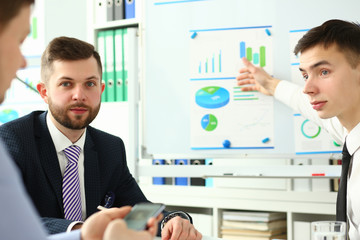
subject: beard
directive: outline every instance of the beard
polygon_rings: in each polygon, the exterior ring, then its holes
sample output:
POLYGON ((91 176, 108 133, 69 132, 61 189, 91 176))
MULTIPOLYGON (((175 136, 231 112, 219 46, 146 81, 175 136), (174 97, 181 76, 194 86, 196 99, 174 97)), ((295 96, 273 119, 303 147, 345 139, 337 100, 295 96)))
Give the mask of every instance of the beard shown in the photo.
POLYGON ((53 103, 50 97, 48 101, 49 110, 56 121, 65 127, 70 129, 77 130, 83 129, 87 127, 94 120, 98 113, 100 108, 101 103, 98 104, 95 108, 91 108, 88 106, 84 104, 80 103, 71 105, 67 107, 63 107, 53 104, 53 103), (71 119, 67 114, 67 113, 70 109, 76 107, 86 108, 88 112, 88 116, 84 119, 83 120, 84 117, 80 115, 75 115, 75 119, 71 119))

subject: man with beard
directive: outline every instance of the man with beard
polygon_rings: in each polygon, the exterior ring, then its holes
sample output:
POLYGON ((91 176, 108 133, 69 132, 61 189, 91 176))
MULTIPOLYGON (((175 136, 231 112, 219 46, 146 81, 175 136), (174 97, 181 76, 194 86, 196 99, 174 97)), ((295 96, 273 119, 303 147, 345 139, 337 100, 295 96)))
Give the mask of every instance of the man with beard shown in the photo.
MULTIPOLYGON (((126 163, 126 155, 123 141, 119 138, 89 126, 100 110, 101 96, 105 86, 101 81, 102 71, 100 57, 92 45, 74 38, 60 37, 51 41, 42 56, 41 63, 41 82, 36 86, 43 100, 48 104, 48 111, 35 111, 21 118, 0 126, 0 135, 4 140, 13 158, 21 171, 25 186, 50 233, 55 233, 73 230, 81 227, 82 221, 97 211, 97 206, 101 205, 108 208, 125 206, 148 201, 130 173, 126 163)), ((201 239, 201 234, 192 226, 190 216, 184 212, 164 213, 162 234, 163 238, 176 240, 180 237, 190 239, 201 239)))
MULTIPOLYGON (((98 240, 115 239, 138 240, 151 239, 156 235, 158 218, 148 222, 148 230, 144 231, 136 232, 127 228, 125 222, 121 219, 130 211, 131 207, 114 208, 96 213, 89 218, 84 224, 81 231, 74 231, 70 233, 47 236, 34 207, 22 183, 20 173, 8 153, 2 140, 0 140, 0 213, 0 239, 13 240, 23 239, 32 240, 54 239, 73 240, 87 239, 98 240)), ((0 103, 3 102, 6 92, 15 76, 18 69, 26 67, 26 61, 21 52, 21 47, 30 31, 30 25, 29 23, 31 10, 34 0, 13 0, 9 1, 0 1, 0 103)))

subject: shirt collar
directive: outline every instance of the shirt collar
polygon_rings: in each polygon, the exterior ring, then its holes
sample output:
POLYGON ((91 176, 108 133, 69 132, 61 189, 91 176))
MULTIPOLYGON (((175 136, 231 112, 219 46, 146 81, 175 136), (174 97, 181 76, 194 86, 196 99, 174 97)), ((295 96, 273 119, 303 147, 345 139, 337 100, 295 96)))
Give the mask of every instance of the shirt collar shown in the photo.
POLYGON ((80 147, 81 149, 85 149, 84 148, 86 133, 86 127, 84 132, 77 142, 73 143, 60 131, 59 131, 51 120, 50 118, 50 114, 47 114, 46 119, 47 126, 48 128, 57 153, 61 152, 66 148, 72 145, 76 145, 80 147))
POLYGON ((349 133, 346 138, 346 143, 348 151, 350 155, 353 155, 360 146, 360 123, 358 123, 349 133))

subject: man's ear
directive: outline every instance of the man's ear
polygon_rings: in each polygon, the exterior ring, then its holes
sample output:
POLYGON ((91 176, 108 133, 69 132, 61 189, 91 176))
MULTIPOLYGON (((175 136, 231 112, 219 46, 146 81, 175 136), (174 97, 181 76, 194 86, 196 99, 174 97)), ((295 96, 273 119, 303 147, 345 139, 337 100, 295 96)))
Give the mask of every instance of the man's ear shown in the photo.
POLYGON ((358 82, 360 85, 360 62, 359 62, 356 68, 356 69, 358 73, 359 79, 358 77, 358 82))
POLYGON ((105 87, 105 83, 101 81, 101 93, 104 94, 105 87))
POLYGON ((48 103, 47 89, 45 85, 45 83, 41 82, 37 84, 37 89, 40 95, 43 99, 46 102, 44 103, 48 103))
POLYGON ((355 68, 352 69, 355 71, 356 71, 357 77, 356 81, 357 81, 358 86, 360 86, 360 61, 355 68))

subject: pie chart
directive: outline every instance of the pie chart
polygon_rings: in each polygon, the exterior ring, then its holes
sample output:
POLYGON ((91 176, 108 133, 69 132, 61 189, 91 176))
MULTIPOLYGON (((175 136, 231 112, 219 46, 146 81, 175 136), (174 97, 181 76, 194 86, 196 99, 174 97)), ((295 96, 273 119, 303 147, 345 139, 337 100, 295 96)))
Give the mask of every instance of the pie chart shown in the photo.
POLYGON ((206 114, 205 117, 204 115, 201 121, 202 128, 207 131, 212 131, 216 129, 218 123, 217 119, 214 115, 210 114, 206 114))
POLYGON ((13 120, 18 118, 19 116, 18 112, 14 111, 16 110, 9 109, 5 109, 1 111, 0 112, 0 123, 5 123, 13 120))
POLYGON ((315 138, 319 135, 321 131, 321 127, 317 126, 316 124, 312 122, 307 119, 302 123, 301 130, 302 134, 307 138, 313 139, 314 138, 315 138))
POLYGON ((199 89, 196 93, 196 98, 195 100, 197 104, 201 107, 209 109, 213 109, 222 107, 228 104, 230 98, 229 93, 226 89, 221 87, 215 86, 209 86, 199 89))

